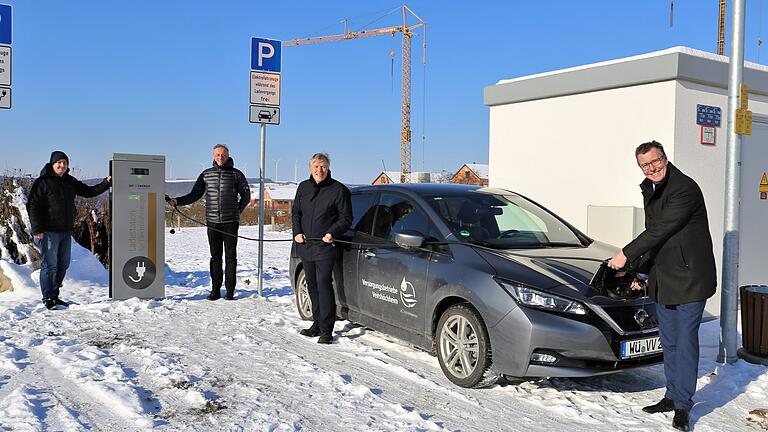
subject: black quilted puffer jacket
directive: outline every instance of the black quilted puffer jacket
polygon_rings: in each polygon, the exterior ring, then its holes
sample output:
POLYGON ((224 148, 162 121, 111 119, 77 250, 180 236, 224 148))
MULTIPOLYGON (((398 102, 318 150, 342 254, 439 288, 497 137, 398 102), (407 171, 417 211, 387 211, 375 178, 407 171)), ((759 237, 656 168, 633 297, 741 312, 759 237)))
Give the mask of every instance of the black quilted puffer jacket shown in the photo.
POLYGON ((250 189, 244 174, 234 167, 234 160, 230 157, 222 166, 218 166, 214 160, 212 167, 207 169, 200 174, 189 194, 176 198, 177 205, 190 205, 205 195, 206 213, 206 221, 214 223, 220 223, 239 222, 241 213, 250 202, 250 189))

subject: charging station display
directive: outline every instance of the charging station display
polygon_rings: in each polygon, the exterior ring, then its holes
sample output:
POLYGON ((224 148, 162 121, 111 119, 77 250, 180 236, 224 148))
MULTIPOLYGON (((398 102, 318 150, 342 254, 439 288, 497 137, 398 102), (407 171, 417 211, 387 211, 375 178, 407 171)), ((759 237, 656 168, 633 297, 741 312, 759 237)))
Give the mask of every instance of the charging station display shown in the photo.
POLYGON ((110 161, 110 172, 112 176, 112 186, 110 195, 111 211, 110 272, 110 298, 118 300, 135 297, 142 298, 158 298, 164 296, 164 233, 165 157, 160 155, 115 154, 110 161))

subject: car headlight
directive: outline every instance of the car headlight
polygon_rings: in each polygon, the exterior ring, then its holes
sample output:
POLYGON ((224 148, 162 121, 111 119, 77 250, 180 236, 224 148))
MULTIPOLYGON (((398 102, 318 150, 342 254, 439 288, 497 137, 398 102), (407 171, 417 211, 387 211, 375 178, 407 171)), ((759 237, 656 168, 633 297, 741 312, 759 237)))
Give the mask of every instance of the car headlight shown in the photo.
POLYGON ((495 280, 521 305, 528 307, 550 311, 564 313, 579 315, 586 315, 587 312, 585 306, 581 303, 525 286, 497 279, 495 280))

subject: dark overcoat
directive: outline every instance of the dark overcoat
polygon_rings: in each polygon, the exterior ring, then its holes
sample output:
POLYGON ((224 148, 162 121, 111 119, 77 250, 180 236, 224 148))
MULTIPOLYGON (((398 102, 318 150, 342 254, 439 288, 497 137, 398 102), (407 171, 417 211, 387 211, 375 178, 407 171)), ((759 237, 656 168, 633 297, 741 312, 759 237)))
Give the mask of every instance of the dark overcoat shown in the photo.
POLYGON ((648 285, 649 295, 659 303, 667 305, 675 305, 705 300, 715 294, 717 283, 715 262, 705 203, 701 190, 695 181, 684 174, 669 162, 665 179, 654 188, 652 182, 646 178, 640 185, 644 199, 645 215, 645 230, 634 240, 624 247, 623 251, 629 262, 645 261, 650 270, 648 285))
MULTIPOLYGON (((332 178, 329 171, 327 178, 320 183, 316 183, 313 177, 301 182, 298 186, 292 209, 292 228, 294 237, 299 234, 304 234, 306 238, 317 239, 322 238, 326 233, 330 233, 335 240, 339 238, 351 227, 352 219, 351 194, 348 188, 341 183, 332 178)), ((302 244, 296 244, 297 251, 303 261, 314 261, 326 259, 336 259, 338 247, 315 240, 311 240, 302 244)))

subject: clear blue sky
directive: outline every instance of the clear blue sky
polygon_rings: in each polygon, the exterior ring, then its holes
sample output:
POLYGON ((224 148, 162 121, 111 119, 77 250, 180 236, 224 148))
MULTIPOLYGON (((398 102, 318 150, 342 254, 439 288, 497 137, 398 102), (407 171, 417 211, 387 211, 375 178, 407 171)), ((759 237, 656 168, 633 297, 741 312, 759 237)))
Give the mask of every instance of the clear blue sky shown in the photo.
MULTIPOLYGON (((177 0, 0 0, 13 6, 13 110, 0 110, 1 167, 37 174, 55 148, 66 151, 81 177, 106 176, 112 152, 165 153, 174 177, 195 178, 211 161, 210 147, 219 142, 228 144, 237 165, 253 178, 259 175, 259 126, 248 123, 249 37, 258 36, 281 39, 341 33, 340 19, 349 18, 355 31, 399 4, 386 1, 273 1, 239 0, 215 1, 177 0)), ((488 162, 488 108, 483 105, 483 88, 499 80, 659 50, 679 45, 714 52, 717 33, 717 0, 675 0, 674 27, 669 27, 669 0, 522 1, 510 0, 467 2, 414 0, 406 3, 428 23, 426 69, 421 64, 421 32, 413 41, 413 170, 421 170, 423 153, 426 170, 455 170, 464 162, 488 162)), ((281 125, 267 128, 266 176, 274 177, 277 158, 279 180, 294 179, 294 162, 298 161, 300 180, 308 175, 306 158, 315 151, 330 152, 334 176, 349 183, 368 183, 382 170, 382 160, 389 171, 399 168, 400 92, 400 37, 380 36, 374 38, 283 48, 281 125), (389 52, 394 49, 397 55, 392 74, 389 52)), ((758 49, 757 40, 768 27, 768 11, 761 0, 747 2, 746 60, 768 60, 768 51, 758 49)), ((402 20, 397 12, 375 23, 372 27, 395 25, 402 20)))

